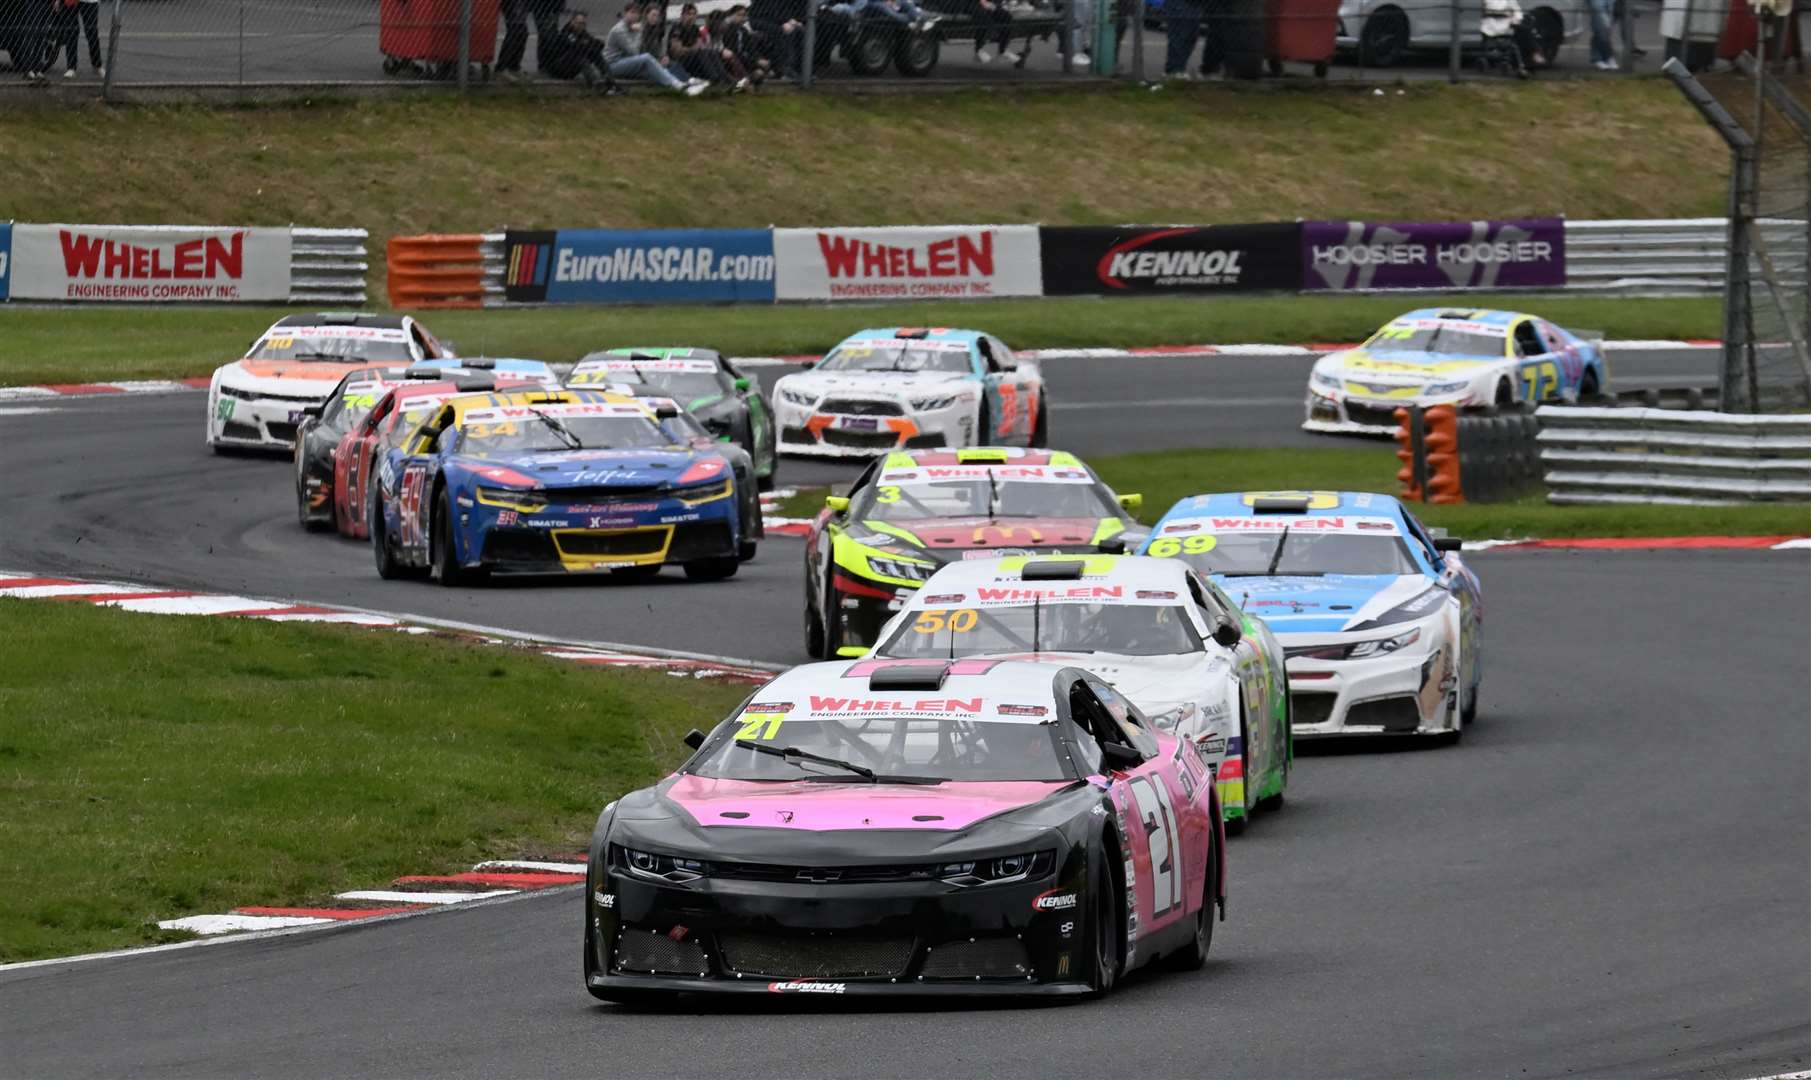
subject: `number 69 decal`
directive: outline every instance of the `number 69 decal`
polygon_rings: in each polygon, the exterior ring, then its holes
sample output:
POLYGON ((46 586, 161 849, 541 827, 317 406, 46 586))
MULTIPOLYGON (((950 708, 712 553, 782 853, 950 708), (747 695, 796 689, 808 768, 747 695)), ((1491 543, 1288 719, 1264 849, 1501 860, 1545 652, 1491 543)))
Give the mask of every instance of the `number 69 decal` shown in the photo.
POLYGON ((1130 781, 1131 792, 1137 805, 1137 813, 1148 837, 1152 871, 1152 917, 1164 915, 1182 904, 1183 885, 1181 861, 1178 857, 1179 832, 1171 795, 1166 785, 1159 780, 1155 782, 1146 777, 1137 777, 1130 781))

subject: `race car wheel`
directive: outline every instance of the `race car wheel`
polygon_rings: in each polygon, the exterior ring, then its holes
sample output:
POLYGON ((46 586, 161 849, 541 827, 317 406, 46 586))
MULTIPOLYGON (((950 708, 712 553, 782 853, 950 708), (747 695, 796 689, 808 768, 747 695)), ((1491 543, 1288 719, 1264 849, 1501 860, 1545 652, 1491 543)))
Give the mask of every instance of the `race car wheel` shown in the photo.
POLYGON ((1579 404, 1585 404, 1593 402, 1601 393, 1598 376, 1595 370, 1589 368, 1582 374, 1578 396, 1579 404))
POLYGON ((754 541, 746 541, 740 543, 738 549, 738 560, 744 562, 755 560, 758 550, 758 543, 754 541))
POLYGON ((773 471, 771 471, 766 475, 761 475, 757 474, 757 490, 763 492, 768 492, 774 490, 776 483, 773 471))
POLYGON ((1509 408, 1515 405, 1514 388, 1508 380, 1503 380, 1498 383, 1495 393, 1494 404, 1499 408, 1509 408))
POLYGON ((446 490, 442 488, 434 507, 431 526, 431 578, 443 586, 454 587, 473 582, 482 575, 478 572, 468 570, 460 566, 453 553, 451 502, 446 490))
POLYGON ((367 502, 368 534, 372 545, 377 571, 381 579, 392 580, 403 576, 403 568, 396 558, 388 537, 377 488, 372 486, 367 502))
POLYGON ((1048 426, 1049 404, 1047 398, 1042 397, 1037 401, 1038 413, 1030 439, 1029 446, 1033 448, 1048 448, 1048 426))
POLYGON ((1190 943, 1165 958, 1165 966, 1172 970, 1185 971, 1198 970, 1204 965, 1210 952, 1213 936, 1215 909, 1215 884, 1219 876, 1219 853, 1217 844, 1210 829, 1208 859, 1204 879, 1202 902, 1196 918, 1195 933, 1190 943))
POLYGON ((722 580, 735 576, 741 563, 738 557, 729 556, 697 560, 684 564, 684 572, 689 580, 708 581, 722 580))
POLYGON ((1241 775, 1243 779, 1242 792, 1242 813, 1240 817, 1225 819, 1225 835, 1232 836, 1242 835, 1251 817, 1254 808, 1249 797, 1255 786, 1255 779, 1250 773, 1249 734, 1243 713, 1241 711, 1241 775))
POLYGON ((1123 939, 1118 894, 1111 877, 1104 865, 1096 865, 1089 897, 1095 955, 1092 988, 1095 997, 1105 997, 1111 993, 1118 979, 1123 961, 1123 939))
POLYGON ((1409 22, 1405 13, 1398 8, 1388 7, 1373 11, 1365 23, 1360 38, 1361 63, 1371 66, 1388 67, 1397 63, 1406 52, 1410 34, 1409 22))
POLYGON ((823 622, 814 608, 807 604, 805 611, 805 646, 808 655, 815 659, 824 659, 828 654, 825 648, 825 635, 823 622))
POLYGON ((1282 764, 1282 787, 1276 793, 1260 799, 1256 805, 1257 809, 1267 812, 1280 810, 1285 803, 1285 791, 1291 769, 1292 755, 1292 701, 1285 695, 1285 717, 1283 727, 1284 758, 1282 764))
POLYGON ((978 409, 976 430, 972 446, 988 446, 993 444, 994 439, 990 405, 984 397, 978 409))

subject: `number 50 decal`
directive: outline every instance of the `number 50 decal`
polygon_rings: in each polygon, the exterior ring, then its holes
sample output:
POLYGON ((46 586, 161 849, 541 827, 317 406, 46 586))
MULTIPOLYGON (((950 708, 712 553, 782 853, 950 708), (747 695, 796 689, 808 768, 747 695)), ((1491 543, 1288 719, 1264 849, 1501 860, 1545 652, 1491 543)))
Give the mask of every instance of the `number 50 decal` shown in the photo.
POLYGON ((1178 857, 1179 833, 1171 796, 1167 786, 1159 779, 1154 782, 1145 776, 1130 780, 1130 788, 1137 805, 1139 818, 1147 833, 1152 867, 1152 917, 1162 916, 1181 905, 1183 890, 1181 861, 1178 857))

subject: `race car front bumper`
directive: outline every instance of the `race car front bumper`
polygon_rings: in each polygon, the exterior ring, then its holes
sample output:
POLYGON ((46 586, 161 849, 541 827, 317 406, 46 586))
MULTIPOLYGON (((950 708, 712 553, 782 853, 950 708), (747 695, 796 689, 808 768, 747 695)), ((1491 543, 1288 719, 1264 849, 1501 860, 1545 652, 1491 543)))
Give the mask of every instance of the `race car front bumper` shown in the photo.
POLYGON ((866 457, 896 450, 966 446, 972 440, 972 419, 964 419, 963 410, 973 410, 973 400, 964 400, 936 411, 912 412, 902 404, 897 415, 875 414, 848 414, 818 411, 821 406, 808 407, 782 402, 775 407, 779 431, 778 449, 781 454, 838 457, 866 457))
POLYGON ((1402 401, 1363 401, 1335 396, 1310 388, 1305 404, 1305 419, 1301 429, 1311 432, 1372 435, 1393 435, 1398 430, 1393 410, 1414 403, 1402 401))
POLYGON ((688 503, 675 496, 657 500, 637 499, 634 512, 610 509, 610 504, 570 505, 552 504, 533 510, 512 509, 461 499, 458 509, 462 565, 502 573, 536 574, 604 572, 737 556, 739 547, 737 500, 733 482, 724 481, 724 494, 701 503, 688 503))
MULTIPOLYGON (((1434 734, 1449 729, 1449 706, 1456 684, 1451 649, 1439 643, 1433 647, 1396 652, 1363 659, 1325 660, 1293 655, 1286 662, 1293 713, 1293 737, 1299 740, 1338 736, 1434 734)), ((1303 646, 1286 641, 1289 652, 1303 646)))
POLYGON ((216 386, 210 391, 207 436, 208 444, 253 449, 288 450, 293 449, 303 410, 324 400, 326 391, 318 398, 301 395, 277 397, 234 390, 224 386, 216 386))
POLYGON ((712 877, 683 886, 651 882, 612 867, 586 903, 595 955, 589 957, 587 986, 606 995, 656 992, 858 995, 1065 995, 1087 993, 1092 951, 1086 946, 1084 870, 1070 867, 1027 881, 973 888, 932 879, 863 884, 712 877))

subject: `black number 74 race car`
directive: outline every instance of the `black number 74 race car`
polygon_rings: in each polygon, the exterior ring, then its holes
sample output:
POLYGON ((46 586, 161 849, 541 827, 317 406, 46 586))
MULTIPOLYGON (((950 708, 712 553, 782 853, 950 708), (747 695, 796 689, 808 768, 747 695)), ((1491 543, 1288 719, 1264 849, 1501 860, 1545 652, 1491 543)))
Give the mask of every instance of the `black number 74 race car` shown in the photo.
POLYGON ((1191 969, 1204 963, 1225 897, 1224 836, 1212 772, 1191 743, 1161 732, 1090 673, 1054 664, 972 658, 959 660, 845 660, 802 666, 767 683, 710 733, 687 736, 696 752, 674 775, 605 807, 590 844, 583 933, 584 985, 596 998, 618 1001, 673 992, 870 995, 1079 995, 1108 993, 1122 973, 1156 960, 1191 969))

